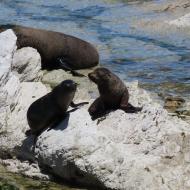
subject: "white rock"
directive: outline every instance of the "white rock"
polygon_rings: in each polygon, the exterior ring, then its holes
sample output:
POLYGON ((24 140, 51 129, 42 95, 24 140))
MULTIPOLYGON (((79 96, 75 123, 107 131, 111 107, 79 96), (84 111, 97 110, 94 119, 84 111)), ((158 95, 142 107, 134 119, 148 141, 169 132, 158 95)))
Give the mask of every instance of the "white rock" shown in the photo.
POLYGON ((12 159, 8 159, 6 160, 0 160, 0 163, 6 166, 7 170, 14 173, 19 173, 25 176, 35 178, 39 178, 44 180, 48 180, 49 178, 49 176, 41 173, 40 169, 38 165, 34 163, 31 164, 27 161, 21 162, 18 160, 12 159))
POLYGON ((13 54, 16 49, 16 42, 17 38, 12 30, 7 30, 7 31, 0 33, 0 45, 1 43, 0 52, 0 86, 2 86, 5 82, 6 84, 7 79, 7 75, 8 75, 11 69, 12 59, 13 54))
POLYGON ((105 120, 101 121, 97 126, 97 121, 92 121, 87 111, 87 106, 72 112, 69 117, 54 129, 44 132, 38 139, 35 150, 37 158, 40 164, 50 167, 53 173, 65 179, 85 184, 114 189, 132 189, 139 190, 143 189, 158 190, 172 189, 176 190, 181 189, 188 189, 183 184, 187 184, 185 176, 189 176, 187 167, 189 163, 189 155, 190 139, 190 125, 179 119, 169 117, 166 110, 162 109, 159 105, 153 102, 145 91, 138 89, 134 84, 130 89, 131 95, 130 102, 136 105, 140 102, 143 106, 143 111, 136 114, 127 114, 120 110, 110 113, 105 120))
POLYGON ((16 37, 12 30, 7 30, 7 31, 0 33, 0 44, 4 44, 0 47, 0 132, 4 132, 6 129, 7 119, 10 112, 16 103, 16 101, 19 89, 19 82, 15 76, 11 74, 11 69, 12 59, 14 52, 16 48, 16 37))
POLYGON ((40 55, 37 51, 37 50, 30 47, 25 47, 27 48, 23 48, 16 51, 13 58, 12 70, 14 71, 15 75, 17 75, 19 78, 21 82, 25 81, 38 81, 42 74, 41 71, 41 59, 40 55))
POLYGON ((22 141, 26 138, 25 133, 26 130, 29 129, 26 116, 27 110, 31 103, 34 101, 47 93, 47 90, 45 86, 40 82, 24 82, 20 84, 21 88, 19 92, 19 97, 17 103, 13 111, 9 113, 7 120, 6 119, 7 125, 6 130, 4 134, 0 136, 0 152, 4 153, 6 158, 6 154, 17 155, 19 150, 22 145, 22 141))
POLYGON ((9 76, 9 78, 6 84, 2 87, 1 86, 0 93, 0 132, 3 132, 7 131, 7 121, 9 116, 11 112, 14 108, 17 103, 19 94, 20 87, 20 83, 18 78, 11 73, 7 76, 9 76))

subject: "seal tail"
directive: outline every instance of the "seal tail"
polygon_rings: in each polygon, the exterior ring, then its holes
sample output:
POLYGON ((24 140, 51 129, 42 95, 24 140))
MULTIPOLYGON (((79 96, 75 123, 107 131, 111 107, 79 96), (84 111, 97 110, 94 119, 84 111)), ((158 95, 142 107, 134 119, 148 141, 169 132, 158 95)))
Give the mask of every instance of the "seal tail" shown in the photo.
POLYGON ((129 103, 128 102, 127 106, 124 111, 127 113, 136 113, 142 110, 143 107, 135 107, 129 103))
POLYGON ((62 69, 66 71, 70 71, 73 76, 84 77, 86 76, 84 75, 80 73, 79 73, 71 68, 71 67, 66 64, 66 62, 64 62, 64 58, 59 58, 58 61, 59 61, 59 65, 62 69))

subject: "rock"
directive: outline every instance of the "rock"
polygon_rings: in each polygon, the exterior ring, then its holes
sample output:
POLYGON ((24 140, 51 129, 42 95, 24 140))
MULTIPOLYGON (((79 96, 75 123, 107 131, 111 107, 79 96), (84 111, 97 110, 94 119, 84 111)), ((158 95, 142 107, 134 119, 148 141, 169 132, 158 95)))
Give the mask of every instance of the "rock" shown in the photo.
POLYGON ((22 145, 22 141, 26 138, 25 133, 27 129, 29 129, 26 116, 27 110, 30 105, 34 101, 47 93, 47 90, 45 86, 40 82, 24 82, 20 84, 21 87, 19 93, 19 97, 17 103, 17 104, 14 109, 9 115, 6 121, 7 123, 4 133, 0 135, 0 157, 3 157, 16 156, 19 154, 21 145, 22 145))
MULTIPOLYGON (((64 80, 69 79, 73 80, 78 83, 77 90, 74 100, 78 100, 79 99, 84 100, 82 99, 90 100, 90 99, 95 97, 98 93, 97 89, 95 84, 89 81, 87 77, 77 77, 71 76, 73 75, 60 69, 59 70, 55 70, 45 73, 44 71, 44 74, 42 78, 42 82, 47 85, 50 85, 51 88, 53 88, 57 85, 64 80)), ((79 72, 87 76, 88 73, 92 71, 93 70, 87 69, 83 70, 79 70, 79 72)))
POLYGON ((184 106, 185 100, 183 98, 179 97, 177 97, 169 96, 165 98, 164 108, 168 109, 167 110, 172 112, 173 110, 173 112, 177 110, 176 109, 180 108, 180 106, 181 108, 183 104, 184 106))
POLYGON ((11 72, 12 57, 16 49, 16 41, 17 39, 15 35, 12 30, 7 30, 7 31, 0 33, 0 44, 3 44, 0 49, 0 133, 2 133, 6 128, 6 124, 8 116, 16 103, 16 101, 19 89, 19 82, 17 78, 11 72))
POLYGON ((132 84, 132 87, 128 84, 131 95, 130 102, 137 106, 139 103, 143 105, 143 111, 136 114, 127 114, 120 110, 112 112, 102 121, 98 125, 96 121, 92 121, 87 111, 88 106, 81 108, 70 114, 70 116, 54 129, 42 133, 38 139, 35 150, 37 160, 41 166, 46 167, 54 174, 67 180, 93 186, 100 188, 121 189, 149 189, 153 190, 168 189, 188 189, 182 184, 188 184, 189 159, 190 133, 189 124, 175 117, 171 118, 163 108, 150 99, 149 95, 144 91, 138 88, 136 84, 132 84))
MULTIPOLYGON (((6 158, 12 156, 17 156, 19 148, 22 144, 22 142, 25 138, 25 132, 28 126, 26 118, 26 113, 28 108, 32 102, 43 95, 47 93, 47 89, 41 82, 37 83, 20 83, 19 78, 13 74, 11 68, 13 63, 18 66, 20 62, 24 65, 21 66, 25 67, 24 63, 28 62, 34 66, 28 69, 24 67, 23 74, 24 75, 20 75, 20 78, 26 80, 30 80, 34 77, 36 77, 39 70, 39 65, 40 57, 36 50, 29 48, 25 48, 19 51, 14 55, 16 48, 16 37, 12 30, 7 30, 7 31, 0 33, 0 44, 3 44, 0 49, 0 112, 0 158, 6 158), (13 54, 15 59, 13 62, 13 54), (29 70, 34 68, 34 71, 29 70), (22 63, 22 56, 24 60, 22 63), (27 57, 30 56, 30 59, 27 57)), ((19 66, 14 68, 20 68, 19 66)))
POLYGON ((7 75, 9 74, 11 69, 12 59, 14 52, 16 49, 16 42, 17 38, 12 30, 7 30, 7 31, 0 33, 0 44, 2 44, 0 50, 0 82, 1 80, 0 87, 1 87, 5 84, 8 79, 7 75))
POLYGON ((6 131, 7 129, 7 121, 9 116, 11 112, 14 108, 17 103, 20 87, 20 83, 18 78, 10 73, 8 76, 10 77, 6 84, 2 87, 1 86, 0 93, 1 94, 0 97, 0 131, 1 133, 6 131))
POLYGON ((30 47, 25 47, 27 48, 23 48, 16 51, 13 58, 12 70, 14 71, 15 75, 17 75, 22 83, 24 80, 25 82, 30 81, 35 81, 39 80, 42 74, 41 71, 41 59, 40 55, 37 51, 37 50, 30 47))
POLYGON ((5 166, 7 170, 13 173, 18 173, 28 177, 32 177, 33 179, 36 178, 46 180, 50 179, 49 178, 49 176, 41 173, 40 169, 38 165, 38 164, 33 163, 31 164, 27 161, 21 162, 18 160, 9 159, 5 160, 0 160, 0 163, 5 166))

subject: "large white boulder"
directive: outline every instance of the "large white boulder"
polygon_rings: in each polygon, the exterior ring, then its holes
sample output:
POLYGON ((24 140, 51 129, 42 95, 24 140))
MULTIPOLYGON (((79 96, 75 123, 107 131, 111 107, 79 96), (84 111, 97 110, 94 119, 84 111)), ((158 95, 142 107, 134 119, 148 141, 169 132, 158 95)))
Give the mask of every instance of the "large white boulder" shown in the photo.
POLYGON ((27 110, 31 103, 40 97, 47 93, 47 89, 41 82, 25 83, 26 82, 21 83, 16 75, 14 75, 12 71, 13 63, 18 64, 19 61, 24 64, 24 60, 27 63, 33 63, 38 69, 32 71, 26 68, 23 71, 23 75, 20 76, 21 79, 27 75, 28 79, 34 77, 34 72, 38 73, 40 62, 40 57, 36 50, 28 48, 21 50, 20 49, 21 53, 17 52, 15 56, 16 46, 16 42, 17 38, 12 30, 7 30, 4 32, 0 33, 0 88, 0 157, 5 158, 9 155, 15 156, 17 153, 17 149, 22 145, 22 141, 26 138, 24 133, 28 127, 26 118, 26 114, 27 110), (21 54, 23 57, 23 63, 22 61, 21 54))
POLYGON ((190 126, 185 122, 175 117, 170 118, 166 110, 150 99, 149 95, 144 91, 139 89, 134 84, 128 89, 131 93, 130 102, 137 106, 139 101, 143 106, 143 110, 137 114, 128 114, 120 110, 115 111, 109 114, 106 119, 97 124, 97 121, 92 121, 87 111, 88 106, 81 108, 74 112, 58 126, 54 129, 42 133, 38 139, 35 150, 37 161, 43 166, 48 167, 49 171, 59 176, 72 182, 77 182, 88 185, 93 185, 100 188, 121 189, 132 189, 139 190, 144 189, 149 190, 190 189, 189 181, 190 143, 189 139, 190 135, 190 126))
POLYGON ((12 57, 16 49, 16 41, 17 39, 15 35, 12 30, 7 30, 7 31, 0 33, 0 45, 1 43, 0 52, 0 130, 1 134, 5 130, 8 116, 16 103, 16 100, 18 96, 19 87, 19 83, 18 78, 14 76, 11 72, 12 57))
POLYGON ((9 73, 11 69, 12 59, 14 53, 16 49, 16 42, 17 38, 13 31, 11 30, 7 30, 7 31, 0 33, 0 45, 1 43, 0 52, 0 83, 0 87, 5 84, 5 83, 8 79, 7 76, 9 73))
POLYGON ((35 81, 39 80, 42 74, 41 73, 41 59, 40 55, 37 51, 37 50, 30 47, 27 47, 20 49, 15 52, 13 59, 12 69, 16 76, 18 76, 21 82, 26 81, 24 82, 31 81, 35 81))

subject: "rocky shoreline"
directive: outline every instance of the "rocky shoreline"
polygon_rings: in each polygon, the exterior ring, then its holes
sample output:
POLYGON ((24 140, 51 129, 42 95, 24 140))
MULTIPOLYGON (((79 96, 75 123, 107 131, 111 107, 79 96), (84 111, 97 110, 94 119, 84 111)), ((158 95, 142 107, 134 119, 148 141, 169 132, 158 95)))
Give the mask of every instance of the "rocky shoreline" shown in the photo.
MULTIPOLYGON (((73 79, 71 75, 63 71, 53 71, 49 73, 42 73, 40 70, 40 57, 37 51, 31 48, 24 48, 20 50, 16 50, 16 37, 11 29, 0 34, 0 44, 2 44, 0 54, 0 127, 0 153, 1 163, 6 166, 10 171, 34 178, 48 180, 55 176, 71 182, 88 186, 92 186, 103 189, 149 189, 154 190, 159 189, 190 189, 190 183, 189 179, 190 145, 190 125, 186 122, 176 117, 171 117, 165 109, 153 100, 151 98, 149 93, 138 87, 138 82, 126 83, 129 89, 130 95, 130 100, 135 106, 142 105, 144 110, 137 114, 127 114, 120 110, 115 111, 109 114, 104 120, 99 123, 92 121, 87 111, 88 105, 85 106, 73 112, 59 125, 54 129, 42 133, 39 137, 36 144, 35 152, 32 152, 34 136, 26 137, 24 132, 29 128, 26 119, 26 112, 30 104, 35 100, 47 93, 52 87, 56 85, 56 81, 61 81, 67 78, 73 79), (58 72, 63 74, 61 75, 55 74, 58 72), (41 172, 45 170, 49 174, 41 172)), ((87 101, 91 102, 97 97, 97 92, 93 84, 89 82, 87 78, 74 79, 80 83, 74 102, 87 101)))

